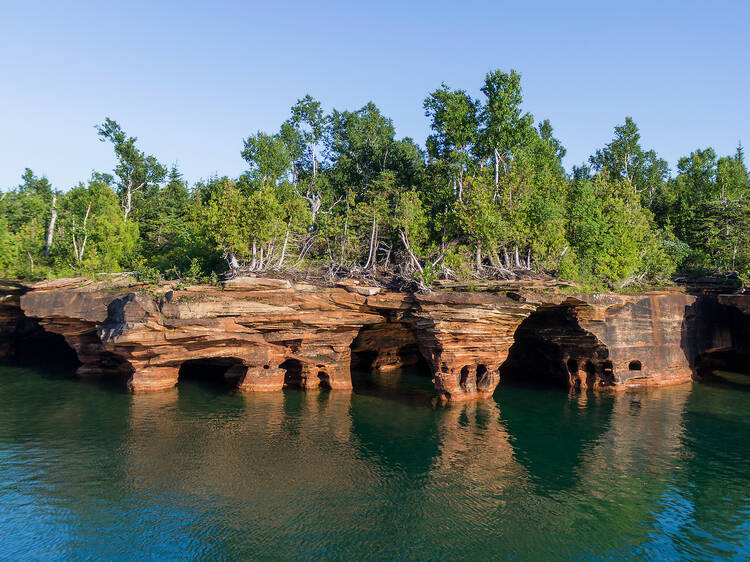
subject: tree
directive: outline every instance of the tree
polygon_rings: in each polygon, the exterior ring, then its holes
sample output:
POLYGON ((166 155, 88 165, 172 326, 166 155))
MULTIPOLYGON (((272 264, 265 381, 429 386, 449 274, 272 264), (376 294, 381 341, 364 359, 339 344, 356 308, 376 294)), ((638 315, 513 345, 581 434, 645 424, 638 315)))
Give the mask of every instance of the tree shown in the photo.
POLYGON ((319 146, 325 135, 328 122, 328 118, 324 115, 321 104, 308 94, 303 98, 299 99, 291 109, 291 117, 282 129, 281 136, 287 146, 291 158, 298 156, 299 160, 295 162, 293 173, 295 186, 299 186, 299 179, 302 174, 309 175, 302 195, 308 202, 312 222, 311 228, 315 228, 323 200, 318 182, 318 152, 319 146))
MULTIPOLYGON (((502 165, 502 174, 507 176, 514 151, 528 142, 533 132, 533 116, 527 113, 522 113, 521 104, 523 100, 519 74, 514 70, 509 73, 504 73, 498 69, 486 74, 484 86, 480 89, 487 99, 481 111, 482 128, 479 137, 478 151, 480 156, 492 158, 494 165, 495 198, 499 196, 500 169, 502 165)), ((509 193, 509 204, 512 204, 512 189, 509 193)))
POLYGON ((241 154, 243 158, 250 166, 251 178, 258 180, 261 184, 274 183, 288 173, 291 163, 291 155, 281 134, 271 135, 260 131, 244 140, 244 148, 241 154))
POLYGON ((641 196, 646 207, 651 208, 655 197, 665 182, 669 172, 667 163, 652 150, 644 151, 640 144, 640 133, 637 126, 632 117, 626 117, 623 125, 616 126, 613 140, 602 149, 598 150, 588 159, 594 170, 598 172, 606 171, 613 179, 621 179, 632 185, 641 196))
POLYGON ((655 273, 653 265, 657 263, 668 276, 674 268, 661 247, 653 229, 651 213, 642 207, 633 185, 624 179, 613 179, 611 175, 604 172, 596 175, 592 180, 578 180, 573 183, 568 210, 568 239, 576 254, 580 271, 584 277, 590 275, 615 285, 622 286, 655 273))
POLYGON ((374 103, 370 102, 359 110, 351 112, 334 110, 331 117, 327 144, 331 154, 332 165, 339 174, 338 182, 342 185, 356 188, 358 198, 363 196, 372 182, 377 179, 382 172, 388 169, 389 159, 394 160, 393 148, 395 131, 391 120, 383 116, 374 103))
POLYGON ((308 94, 303 98, 299 99, 295 105, 291 108, 291 117, 289 121, 292 127, 297 130, 307 149, 312 176, 314 182, 318 172, 318 148, 320 143, 325 135, 328 119, 324 114, 320 102, 316 100, 308 94))
POLYGON ((193 249, 194 242, 191 238, 191 232, 187 225, 192 199, 187 186, 177 166, 173 165, 170 169, 164 186, 153 196, 143 201, 139 214, 139 254, 148 266, 167 271, 175 268, 186 269, 191 259, 189 255, 193 249))
POLYGON ((443 83, 440 88, 432 92, 424 101, 425 115, 431 119, 431 127, 434 132, 427 138, 427 150, 430 157, 446 161, 452 177, 454 195, 460 200, 463 192, 463 178, 472 162, 470 154, 471 149, 477 138, 479 121, 477 115, 479 106, 478 102, 474 100, 463 90, 453 90, 443 83))
POLYGON ((132 221, 126 221, 121 211, 117 197, 103 177, 94 175, 86 185, 82 183, 70 190, 61 201, 61 215, 58 230, 57 242, 52 254, 59 268, 68 267, 77 273, 108 272, 118 271, 130 265, 134 257, 139 234, 137 225, 132 221))
POLYGON ((135 146, 137 137, 128 137, 117 122, 107 117, 102 125, 95 126, 101 141, 107 141, 112 142, 117 160, 117 164, 114 171, 118 178, 117 187, 124 215, 125 222, 138 202, 134 198, 143 197, 151 194, 158 189, 158 185, 164 178, 166 174, 165 168, 158 162, 154 156, 147 155, 135 146))

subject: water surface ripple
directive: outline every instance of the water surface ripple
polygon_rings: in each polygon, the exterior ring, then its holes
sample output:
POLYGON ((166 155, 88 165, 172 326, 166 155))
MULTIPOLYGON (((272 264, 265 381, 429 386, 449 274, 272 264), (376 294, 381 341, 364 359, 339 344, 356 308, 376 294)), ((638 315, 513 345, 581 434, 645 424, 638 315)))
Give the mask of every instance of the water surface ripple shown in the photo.
POLYGON ((432 405, 425 381, 410 375, 358 384, 356 393, 287 391, 269 394, 240 394, 196 381, 185 381, 169 392, 134 395, 41 369, 4 366, 0 376, 0 559, 286 559, 290 558, 377 559, 543 559, 582 558, 701 559, 750 557, 750 392, 689 385, 637 393, 567 395, 557 390, 501 386, 492 401, 440 408, 432 405))

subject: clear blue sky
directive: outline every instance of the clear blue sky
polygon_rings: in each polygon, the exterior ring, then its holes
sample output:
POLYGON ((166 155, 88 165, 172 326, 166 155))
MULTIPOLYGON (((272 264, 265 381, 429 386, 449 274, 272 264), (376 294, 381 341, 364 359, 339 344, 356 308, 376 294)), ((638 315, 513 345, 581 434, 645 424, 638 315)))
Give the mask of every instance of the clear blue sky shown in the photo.
POLYGON ((722 154, 733 152, 739 139, 750 145, 749 1, 553 2, 452 1, 304 2, 3 2, 0 18, 0 188, 15 187, 25 166, 48 176, 56 187, 65 189, 89 177, 91 170, 110 171, 114 162, 110 146, 98 141, 93 126, 109 115, 140 140, 141 147, 167 164, 177 162, 190 182, 214 174, 238 175, 245 167, 239 155, 244 137, 257 130, 275 131, 296 99, 309 92, 328 108, 355 109, 372 99, 394 122, 399 136, 411 136, 423 146, 429 127, 421 106, 425 95, 442 82, 477 94, 486 71, 497 68, 522 72, 526 108, 539 120, 548 117, 567 150, 566 167, 579 163, 611 138, 613 126, 631 114, 641 128, 643 145, 657 150, 674 168, 677 158, 699 147, 713 146, 722 154))

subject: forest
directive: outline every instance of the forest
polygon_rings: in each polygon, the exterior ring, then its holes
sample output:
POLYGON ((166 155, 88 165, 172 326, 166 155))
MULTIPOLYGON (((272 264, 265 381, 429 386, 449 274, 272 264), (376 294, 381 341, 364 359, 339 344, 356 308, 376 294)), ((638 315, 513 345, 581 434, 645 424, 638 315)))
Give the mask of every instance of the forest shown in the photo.
POLYGON ((0 274, 6 277, 33 279, 129 272, 142 280, 177 279, 186 282, 208 282, 239 271, 336 277, 347 275, 410 280, 425 288, 439 279, 512 279, 519 276, 545 274, 594 287, 616 289, 667 283, 678 274, 737 273, 746 283, 750 276, 750 183, 741 143, 734 154, 720 156, 711 148, 698 148, 671 167, 656 152, 641 145, 639 130, 631 116, 615 127, 611 141, 569 172, 561 165, 565 150, 549 122, 524 111, 520 73, 495 70, 485 76, 479 99, 443 84, 424 98, 424 112, 432 127, 424 149, 409 138, 397 138, 394 125, 372 102, 356 110, 324 112, 320 102, 308 95, 299 99, 277 131, 254 132, 237 143, 248 169, 238 177, 210 177, 189 186, 176 166, 170 167, 139 148, 138 139, 108 117, 91 132, 113 148, 116 164, 113 170, 97 172, 75 186, 56 186, 26 168, 19 185, 0 192, 0 274))

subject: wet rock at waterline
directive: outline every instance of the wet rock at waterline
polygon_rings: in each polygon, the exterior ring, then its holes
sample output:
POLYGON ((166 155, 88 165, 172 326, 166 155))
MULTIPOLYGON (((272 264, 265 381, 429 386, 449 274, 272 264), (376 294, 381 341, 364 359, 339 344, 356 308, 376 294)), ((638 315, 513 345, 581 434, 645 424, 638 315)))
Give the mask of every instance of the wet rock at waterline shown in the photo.
MULTIPOLYGON (((427 295, 393 292, 351 281, 332 287, 250 276, 231 280, 222 286, 177 287, 166 284, 153 288, 131 285, 111 286, 78 279, 52 281, 26 286, 18 299, 22 314, 12 315, 10 298, 4 316, 17 324, 19 316, 36 321, 47 333, 61 335, 78 356, 80 376, 121 376, 133 392, 168 389, 176 385, 182 371, 195 365, 212 366, 243 391, 280 391, 283 387, 351 389, 351 365, 382 371, 418 366, 429 372, 438 396, 447 401, 461 401, 492 396, 502 376, 554 383, 575 388, 614 389, 673 384, 689 381, 715 352, 717 337, 725 355, 746 347, 744 330, 748 295, 732 295, 729 327, 714 323, 719 316, 703 313, 714 306, 723 311, 728 305, 714 295, 689 294, 679 289, 638 295, 610 294, 567 296, 517 284, 489 292, 435 291, 427 295)), ((2 332, 6 347, 11 345, 11 330, 5 325, 2 332)))

